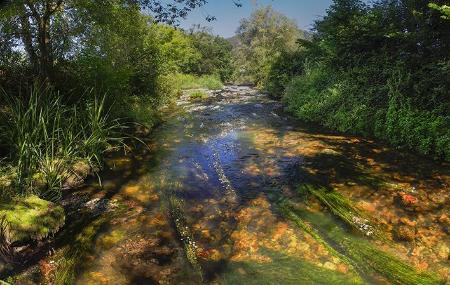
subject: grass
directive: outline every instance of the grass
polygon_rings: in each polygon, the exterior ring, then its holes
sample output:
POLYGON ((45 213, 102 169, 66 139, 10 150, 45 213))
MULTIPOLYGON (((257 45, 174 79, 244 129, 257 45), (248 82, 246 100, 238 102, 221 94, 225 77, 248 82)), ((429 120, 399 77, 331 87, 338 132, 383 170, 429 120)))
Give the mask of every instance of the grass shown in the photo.
POLYGON ((189 95, 190 100, 193 101, 200 101, 204 100, 208 98, 208 96, 204 91, 198 90, 199 91, 195 91, 190 94, 189 95))
POLYGON ((204 88, 212 90, 215 90, 223 88, 223 84, 218 76, 213 75, 209 75, 197 76, 189 74, 174 74, 177 89, 185 90, 190 89, 195 89, 204 88))
POLYGON ((46 90, 33 90, 27 98, 17 98, 10 94, 5 94, 7 99, 7 108, 1 113, 0 140, 4 142, 9 153, 4 162, 12 168, 15 175, 13 186, 15 194, 23 195, 34 193, 43 198, 54 201, 58 200, 61 196, 61 189, 69 173, 70 167, 74 161, 85 160, 92 165, 99 164, 102 158, 102 153, 111 146, 110 142, 121 138, 114 138, 114 134, 122 126, 115 120, 111 120, 105 107, 104 100, 96 98, 79 102, 71 106, 64 105, 59 94, 46 90))

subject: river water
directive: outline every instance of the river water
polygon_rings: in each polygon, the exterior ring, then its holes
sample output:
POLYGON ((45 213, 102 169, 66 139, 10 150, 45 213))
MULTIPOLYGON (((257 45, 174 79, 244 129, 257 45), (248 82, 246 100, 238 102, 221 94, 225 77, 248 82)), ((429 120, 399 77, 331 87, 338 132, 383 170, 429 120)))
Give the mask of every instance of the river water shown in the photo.
POLYGON ((450 169, 448 165, 427 160, 367 139, 335 133, 297 121, 284 112, 282 104, 248 87, 228 86, 222 90, 208 93, 208 98, 192 102, 186 93, 173 108, 166 110, 167 120, 151 134, 147 148, 139 146, 124 154, 113 154, 108 160, 101 184, 95 180, 87 186, 73 192, 64 199, 68 216, 67 225, 46 257, 40 259, 18 284, 316 284, 444 284, 449 275, 449 203, 450 169), (338 200, 330 200, 329 192, 318 196, 324 188, 338 194, 338 200), (352 205, 343 215, 336 205, 352 205), (305 186, 321 190, 305 192, 305 186))

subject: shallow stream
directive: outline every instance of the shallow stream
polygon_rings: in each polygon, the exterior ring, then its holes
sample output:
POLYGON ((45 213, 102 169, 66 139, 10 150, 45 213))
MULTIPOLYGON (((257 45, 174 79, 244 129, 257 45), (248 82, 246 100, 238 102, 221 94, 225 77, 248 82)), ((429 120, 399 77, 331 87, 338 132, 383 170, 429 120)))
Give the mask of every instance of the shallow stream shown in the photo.
POLYGON ((38 260, 29 277, 20 279, 19 284, 228 284, 444 284, 449 276, 450 219, 449 212, 450 167, 409 154, 366 139, 335 133, 297 121, 285 113, 282 104, 248 87, 228 86, 223 90, 209 93, 208 99, 192 102, 186 94, 167 113, 169 119, 152 133, 147 149, 142 147, 123 155, 116 154, 107 160, 107 169, 102 175, 102 183, 95 182, 74 192, 64 199, 69 220, 47 257, 38 260))

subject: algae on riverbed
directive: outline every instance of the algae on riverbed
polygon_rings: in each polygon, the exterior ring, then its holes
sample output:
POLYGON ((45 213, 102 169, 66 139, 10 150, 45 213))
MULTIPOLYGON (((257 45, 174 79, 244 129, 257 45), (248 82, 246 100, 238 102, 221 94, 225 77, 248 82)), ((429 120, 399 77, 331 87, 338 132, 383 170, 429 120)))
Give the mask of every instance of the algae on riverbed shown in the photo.
POLYGON ((307 210, 284 206, 283 211, 286 216, 304 229, 307 224, 306 230, 315 238, 322 242, 326 242, 333 252, 337 252, 364 276, 371 279, 382 277, 392 284, 401 285, 411 284, 412 285, 433 285, 442 283, 442 279, 438 276, 432 273, 418 271, 412 266, 392 255, 377 248, 374 243, 363 238, 351 235, 325 215, 318 213, 313 213, 307 210))
POLYGON ((323 187, 315 187, 307 184, 299 186, 298 190, 301 195, 310 193, 328 208, 331 212, 342 220, 347 224, 354 228, 368 237, 375 237, 379 239, 385 239, 385 238, 381 231, 373 225, 373 224, 365 214, 354 206, 353 206, 351 201, 334 190, 330 190, 323 187))
POLYGON ((197 256, 197 247, 194 240, 192 233, 190 231, 183 213, 181 207, 182 205, 180 200, 173 196, 172 195, 169 199, 170 210, 172 218, 174 224, 180 239, 184 247, 186 257, 189 262, 195 271, 195 273, 199 275, 200 279, 203 280, 203 274, 202 269, 198 261, 197 256))
POLYGON ((255 285, 266 284, 276 284, 293 285, 302 284, 306 285, 319 284, 326 284, 357 285, 364 284, 363 280, 354 274, 348 273, 343 273, 331 270, 324 267, 320 267, 304 260, 300 259, 267 249, 262 249, 260 252, 271 259, 267 262, 243 261, 234 261, 230 263, 227 269, 221 277, 220 284, 228 285, 241 284, 255 285))

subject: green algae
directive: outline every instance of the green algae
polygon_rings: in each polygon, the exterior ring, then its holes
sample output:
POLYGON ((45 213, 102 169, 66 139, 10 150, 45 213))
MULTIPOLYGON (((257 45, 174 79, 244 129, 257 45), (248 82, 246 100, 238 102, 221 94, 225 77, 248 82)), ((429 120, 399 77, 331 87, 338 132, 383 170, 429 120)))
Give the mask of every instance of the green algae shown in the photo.
POLYGON ((354 236, 346 232, 343 228, 338 226, 328 217, 322 214, 310 212, 306 210, 295 209, 292 207, 284 206, 284 215, 310 234, 323 245, 324 241, 328 244, 325 248, 330 249, 332 253, 338 252, 343 259, 351 264, 364 276, 371 277, 381 276, 392 284, 399 285, 422 285, 443 284, 441 279, 437 274, 426 272, 419 272, 412 266, 392 255, 377 248, 374 243, 360 237, 354 236))
POLYGON ((63 208, 54 204, 54 203, 44 200, 34 195, 29 195, 25 197, 19 197, 0 205, 0 217, 4 217, 9 226, 8 237, 10 243, 29 240, 40 240, 47 237, 52 234, 56 233, 65 223, 65 214, 63 208))
POLYGON ((96 238, 101 228, 109 222, 110 218, 108 215, 102 215, 87 226, 78 234, 75 237, 72 243, 61 253, 61 257, 58 261, 58 269, 56 273, 54 285, 73 284, 76 279, 77 274, 77 270, 83 263, 88 253, 92 252, 96 238))
MULTIPOLYGON (((61 238, 66 244, 65 248, 56 256, 57 264, 57 268, 54 283, 55 285, 72 284, 75 282, 79 272, 87 265, 86 261, 88 256, 94 253, 98 242, 102 245, 103 240, 99 238, 101 234, 107 232, 111 220, 125 213, 126 209, 124 206, 119 204, 115 210, 102 213, 98 216, 91 213, 82 214, 82 218, 77 222, 72 225, 72 229, 68 229, 61 238), (78 233, 73 236, 72 231, 78 233)), ((122 241, 124 233, 113 231, 103 237, 108 237, 117 242, 122 241)))
POLYGON ((334 215, 338 217, 347 224, 367 237, 373 237, 382 240, 386 240, 386 238, 382 231, 376 227, 365 213, 356 208, 350 200, 334 190, 330 190, 323 187, 315 187, 311 185, 303 185, 298 188, 300 194, 310 193, 329 209, 334 215))
POLYGON ((182 201, 173 196, 169 197, 170 212, 178 234, 183 245, 186 256, 187 259, 201 280, 203 280, 203 271, 197 257, 196 251, 196 247, 197 247, 192 234, 190 231, 186 220, 182 210, 182 201))
POLYGON ((304 231, 309 234, 318 242, 322 245, 333 255, 339 258, 347 264, 351 266, 353 263, 349 258, 342 254, 334 248, 323 238, 321 236, 316 229, 311 226, 311 224, 306 222, 297 215, 290 204, 286 201, 282 201, 278 206, 282 214, 287 218, 293 222, 300 228, 304 231))
POLYGON ((262 262, 246 261, 232 262, 228 265, 227 269, 221 276, 220 284, 247 284, 251 285, 270 284, 282 284, 291 285, 303 284, 307 285, 311 284, 343 284, 356 285, 365 283, 357 275, 348 273, 346 274, 315 265, 309 262, 267 249, 263 249, 259 251, 272 260, 269 262, 262 262))

